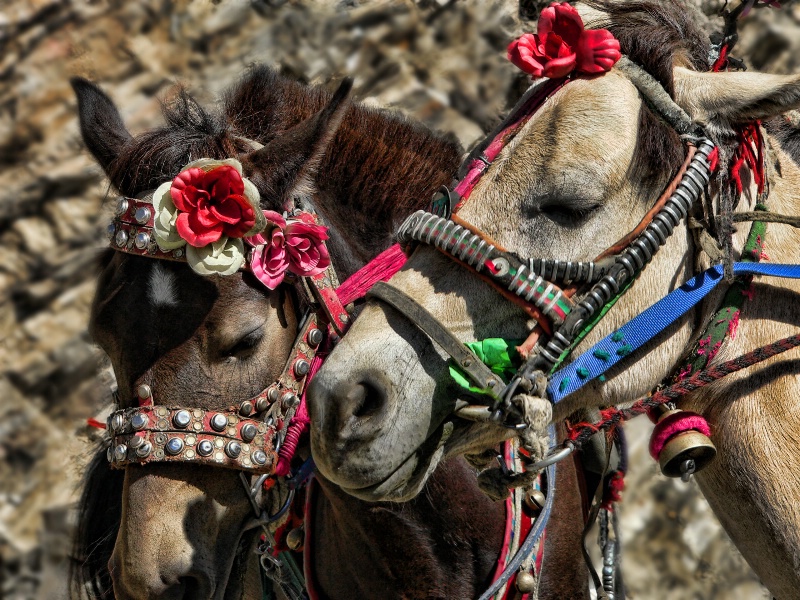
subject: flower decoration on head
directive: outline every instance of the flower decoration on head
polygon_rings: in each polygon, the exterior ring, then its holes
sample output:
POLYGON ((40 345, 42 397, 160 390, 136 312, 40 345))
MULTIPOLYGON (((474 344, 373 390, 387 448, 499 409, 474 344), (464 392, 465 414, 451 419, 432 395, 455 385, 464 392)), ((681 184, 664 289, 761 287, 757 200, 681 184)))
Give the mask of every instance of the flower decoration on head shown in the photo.
POLYGON ((242 237, 254 235, 265 228, 266 221, 259 207, 260 196, 258 190, 248 179, 243 177, 241 164, 236 159, 214 160, 205 158, 188 163, 173 180, 161 185, 153 195, 155 239, 161 249, 168 250, 186 246, 187 261, 196 272, 205 275, 215 274, 230 275, 241 267, 245 259, 242 237))
POLYGON ((250 268, 254 275, 269 289, 275 289, 284 279, 287 271, 300 276, 314 276, 324 271, 330 264, 330 257, 324 242, 328 237, 326 227, 296 218, 286 219, 274 211, 262 211, 268 225, 264 232, 247 238, 246 242, 254 247, 250 260, 250 268))
POLYGON ((524 34, 508 46, 508 59, 519 68, 535 77, 562 78, 574 72, 592 75, 609 71, 621 57, 619 41, 606 29, 585 30, 582 20, 576 9, 567 3, 553 3, 541 13, 538 23, 538 34, 524 34))

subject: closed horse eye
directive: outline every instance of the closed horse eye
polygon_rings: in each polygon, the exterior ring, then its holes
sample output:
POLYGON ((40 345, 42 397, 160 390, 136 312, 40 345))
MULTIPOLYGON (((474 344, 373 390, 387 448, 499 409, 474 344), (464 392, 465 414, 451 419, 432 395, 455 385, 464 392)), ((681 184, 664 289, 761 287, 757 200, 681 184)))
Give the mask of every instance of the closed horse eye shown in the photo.
POLYGON ((561 203, 545 204, 539 208, 540 212, 556 223, 561 225, 570 226, 575 226, 579 225, 589 217, 595 211, 600 208, 600 204, 595 204, 583 207, 577 207, 566 205, 561 203))
POLYGON ((250 357, 252 355, 264 336, 263 327, 259 328, 243 336, 232 345, 224 349, 221 353, 222 358, 235 358, 242 359, 250 357))

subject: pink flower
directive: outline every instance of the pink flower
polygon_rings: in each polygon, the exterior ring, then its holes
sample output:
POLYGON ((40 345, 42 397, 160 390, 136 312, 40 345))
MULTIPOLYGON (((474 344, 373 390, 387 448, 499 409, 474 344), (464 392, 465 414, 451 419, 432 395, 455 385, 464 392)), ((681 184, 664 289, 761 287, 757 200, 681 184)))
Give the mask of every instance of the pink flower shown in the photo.
POLYGON ((619 43, 607 29, 585 30, 583 22, 576 9, 565 2, 560 4, 554 3, 542 11, 539 21, 537 34, 525 34, 508 46, 508 59, 522 70, 536 77, 558 78, 567 76, 574 71, 586 74, 595 74, 609 71, 621 56, 619 43))
POLYGON ((256 220, 255 210, 244 194, 245 190, 242 176, 233 166, 223 165, 207 171, 199 167, 195 167, 184 170, 174 179, 170 188, 170 194, 175 207, 180 211, 175 226, 179 235, 194 247, 202 247, 217 241, 224 235, 233 238, 241 238, 255 226, 256 220))
POLYGON ((254 247, 250 261, 251 272, 269 289, 274 289, 283 282, 287 270, 299 276, 312 276, 323 272, 330 264, 330 258, 324 242, 328 238, 325 226, 306 223, 300 220, 292 219, 288 222, 280 215, 273 211, 262 211, 268 222, 268 228, 262 233, 246 238, 246 242, 254 247))

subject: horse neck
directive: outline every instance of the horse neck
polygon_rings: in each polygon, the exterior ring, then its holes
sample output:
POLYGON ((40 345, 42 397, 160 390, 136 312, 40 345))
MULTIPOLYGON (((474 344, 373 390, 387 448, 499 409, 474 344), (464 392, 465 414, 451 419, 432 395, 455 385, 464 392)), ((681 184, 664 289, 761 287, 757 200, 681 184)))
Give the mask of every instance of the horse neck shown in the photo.
POLYGON ((311 569, 322 597, 383 597, 442 598, 477 597, 490 582, 502 544, 505 524, 504 503, 490 501, 477 487, 475 474, 461 457, 446 462, 436 469, 424 491, 414 500, 401 504, 363 502, 348 495, 324 480, 320 480, 313 515, 314 544, 311 559, 311 569))

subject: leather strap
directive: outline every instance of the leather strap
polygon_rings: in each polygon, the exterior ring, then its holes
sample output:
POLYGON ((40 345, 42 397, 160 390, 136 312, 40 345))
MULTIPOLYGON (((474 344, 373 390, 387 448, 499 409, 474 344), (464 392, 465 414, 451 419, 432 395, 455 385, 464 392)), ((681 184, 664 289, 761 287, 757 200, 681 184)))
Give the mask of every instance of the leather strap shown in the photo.
POLYGON ((387 304, 399 312, 425 333, 453 358, 456 363, 475 384, 496 400, 501 399, 501 393, 505 387, 505 383, 485 365, 482 361, 459 340, 445 328, 423 307, 407 295, 396 288, 384 282, 377 282, 367 294, 368 299, 372 298, 377 299, 387 304))

